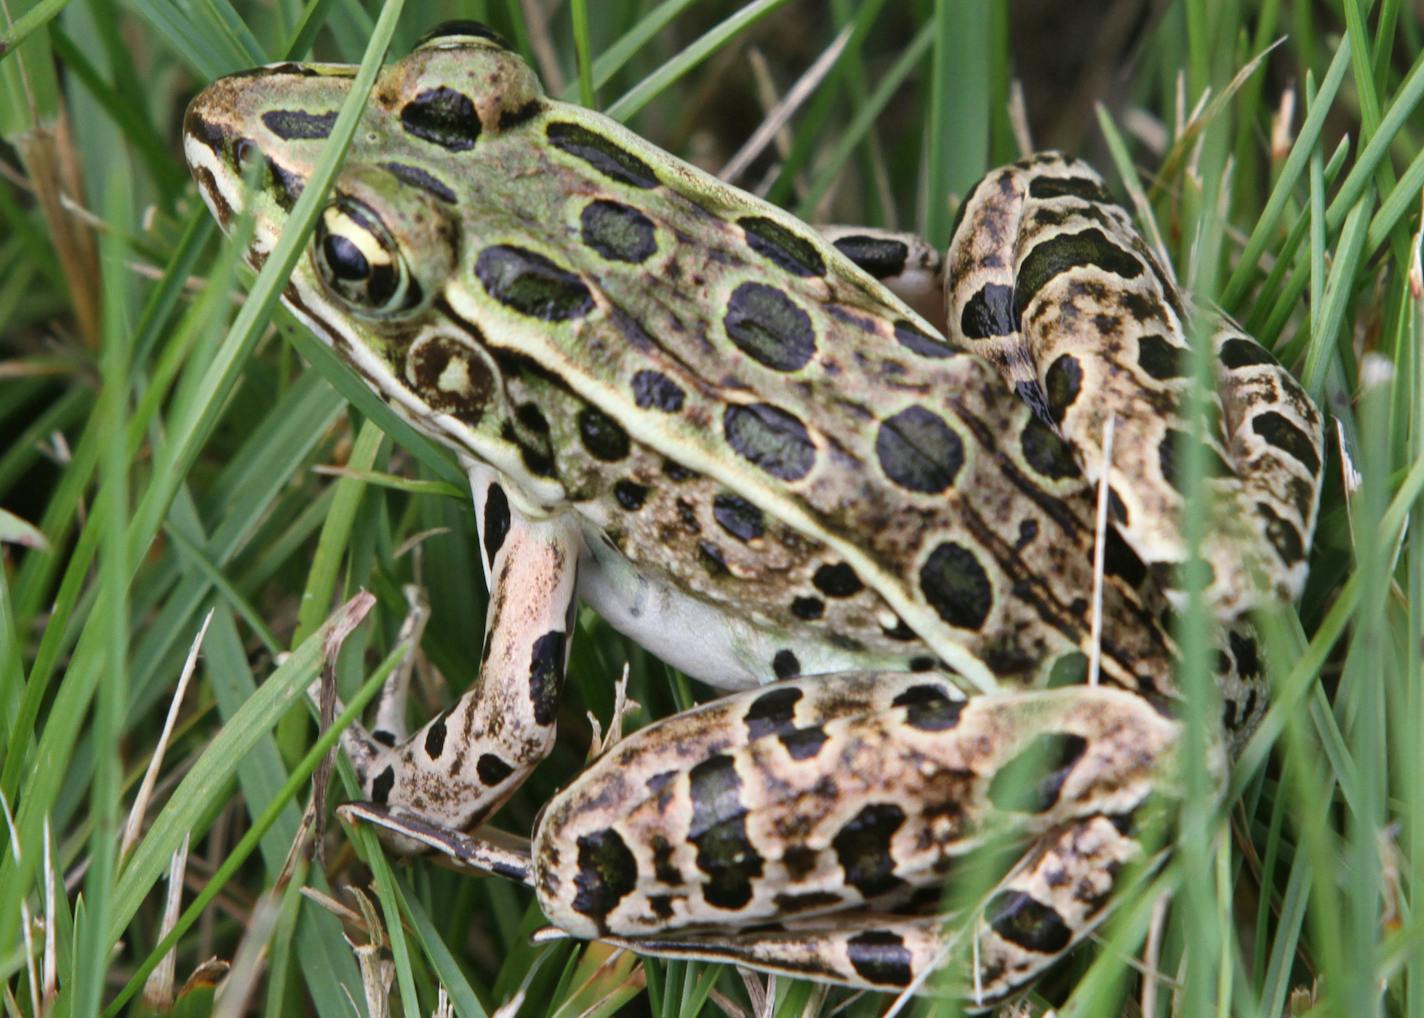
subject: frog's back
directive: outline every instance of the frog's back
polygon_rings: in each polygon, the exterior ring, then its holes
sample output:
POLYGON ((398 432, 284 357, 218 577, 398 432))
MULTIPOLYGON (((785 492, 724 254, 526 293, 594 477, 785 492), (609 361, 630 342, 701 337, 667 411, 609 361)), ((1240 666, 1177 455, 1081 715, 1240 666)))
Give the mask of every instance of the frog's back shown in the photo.
MULTIPOLYGON (((490 145, 510 146, 528 160, 529 187, 484 192, 490 205, 462 258, 467 286, 450 303, 479 323, 490 347, 503 357, 512 403, 539 408, 549 439, 538 451, 567 493, 633 562, 710 601, 736 607, 779 627, 825 627, 844 643, 882 653, 922 638, 950 665, 982 681, 987 670, 1015 682, 1043 677, 1059 659, 1087 646, 1092 535, 1089 499, 1068 449, 1008 391, 987 363, 953 349, 912 311, 796 219, 659 152, 611 122, 577 107, 547 103, 490 145)), ((1129 552, 1118 545, 1107 598, 1109 674, 1137 683, 1166 672, 1170 653, 1129 552)))
MULTIPOLYGON (((1092 535, 1090 501, 1069 452, 1010 392, 985 362, 956 350, 916 314, 798 220, 663 153, 602 116, 547 99, 519 57, 492 44, 444 48, 438 39, 382 72, 337 184, 338 206, 328 229, 363 236, 369 211, 388 211, 384 226, 403 253, 409 264, 396 311, 356 318, 320 308, 331 288, 299 265, 288 301, 414 423, 504 473, 526 512, 576 506, 643 573, 779 632, 810 632, 878 661, 903 647, 908 665, 938 658, 976 684, 1044 679, 1056 662, 1088 646, 1092 535)), ((318 157, 349 82, 338 69, 293 67, 269 101, 248 81, 211 105, 244 130, 261 130, 279 204, 289 207, 318 157)), ((1141 688, 1171 669, 1155 603, 1130 553, 1120 549, 1106 591, 1104 665, 1108 678, 1141 688)))

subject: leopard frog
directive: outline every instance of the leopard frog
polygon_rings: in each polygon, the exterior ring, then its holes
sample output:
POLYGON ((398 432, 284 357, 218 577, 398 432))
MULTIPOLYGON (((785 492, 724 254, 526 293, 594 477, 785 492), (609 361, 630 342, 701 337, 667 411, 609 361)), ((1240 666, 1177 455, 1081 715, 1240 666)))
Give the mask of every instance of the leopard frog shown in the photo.
MULTIPOLYGON (((400 689, 383 700, 374 729, 346 740, 375 819, 404 847, 427 845, 528 881, 555 927, 655 954, 712 958, 862 987, 902 988, 958 950, 977 958, 977 1005, 1014 993, 1104 919, 1121 866, 1142 854, 1131 817, 1167 777, 1177 734, 1170 614, 1185 548, 1175 458, 1181 439, 1188 305, 1091 168, 1050 153, 992 171, 966 198, 946 256, 913 237, 857 229, 821 232, 663 152, 605 117, 546 97, 529 66, 481 25, 443 25, 381 74, 308 248, 285 287, 285 304, 405 420, 452 450, 470 477, 490 600, 479 672, 458 702, 411 734, 400 689), (551 749, 575 606, 581 601, 670 665, 732 694, 648 727, 617 744, 546 807, 528 850, 502 856, 472 833, 551 749), (961 861, 1006 830, 1023 850, 972 919, 953 922, 926 905, 961 861), (1002 780, 1031 755, 1042 766, 1025 796, 1002 780), (1101 485, 1110 511, 1095 576, 1095 502, 1101 485), (1098 654, 1102 681, 1081 681, 1098 654)), ((1239 616, 1260 598, 1293 598, 1303 583, 1321 468, 1321 416, 1297 383, 1256 343, 1222 319, 1211 330, 1217 382, 1209 444, 1216 521, 1202 551, 1223 636, 1217 656, 1226 742, 1248 730, 1263 706, 1255 643, 1239 616)), ((352 84, 350 66, 280 63, 214 81, 186 111, 184 153, 205 200, 224 228, 246 212, 256 221, 246 260, 258 267, 277 241, 352 84)))

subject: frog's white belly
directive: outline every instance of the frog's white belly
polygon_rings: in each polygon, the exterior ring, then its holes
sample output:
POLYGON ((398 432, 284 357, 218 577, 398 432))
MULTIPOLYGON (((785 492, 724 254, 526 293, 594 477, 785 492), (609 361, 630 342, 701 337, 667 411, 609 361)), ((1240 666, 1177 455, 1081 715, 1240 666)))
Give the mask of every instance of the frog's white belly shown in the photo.
POLYGON ((723 690, 748 689, 790 675, 811 675, 878 667, 894 667, 903 657, 880 660, 863 652, 855 654, 797 634, 778 633, 756 625, 750 617, 730 614, 656 578, 642 573, 624 555, 611 546, 596 523, 581 517, 584 539, 580 556, 577 595, 612 626, 666 663, 688 675, 723 690), (797 667, 778 675, 767 663, 794 661, 797 667))

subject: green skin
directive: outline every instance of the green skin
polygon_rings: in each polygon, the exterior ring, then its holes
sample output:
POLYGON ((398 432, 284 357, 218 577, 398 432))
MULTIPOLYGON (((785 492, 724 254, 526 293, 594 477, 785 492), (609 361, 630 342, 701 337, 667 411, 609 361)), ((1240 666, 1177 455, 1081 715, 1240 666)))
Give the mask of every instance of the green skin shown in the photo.
MULTIPOLYGON (((906 988, 973 941, 982 1005, 1018 990, 1107 916, 1115 873, 1143 852, 1125 819, 1161 789, 1177 734, 1165 577, 1183 555, 1167 455, 1185 380, 1169 368, 1184 348, 1183 302, 1091 170, 1051 154, 996 171, 971 196, 943 263, 915 238, 842 230, 833 243, 779 210, 705 175, 592 112, 546 99, 530 68, 489 34, 465 24, 436 34, 380 75, 310 246, 283 294, 288 306, 406 420, 453 450, 470 476, 491 603, 480 673, 457 705, 408 735, 400 682, 384 695, 372 734, 356 731, 344 743, 373 803, 357 809, 403 849, 430 848, 531 883, 556 926, 665 956, 715 958, 852 985, 906 988), (574 606, 580 600, 682 671, 739 694, 648 727, 618 744, 549 805, 529 850, 506 851, 468 835, 525 777, 551 746, 574 606), (1005 831, 1025 847, 972 926, 914 914, 917 888, 937 888, 950 862, 1005 831), (1107 571, 1094 575, 1096 481, 1104 478, 1115 498, 1107 571), (1098 658, 1105 688, 1055 687, 1098 658), (1032 756, 1038 775, 1027 798, 1002 786, 1032 756), (1105 415, 1121 421, 1110 456, 1101 445, 1105 415), (911 305, 948 316, 947 341, 911 305), (794 915, 794 930, 744 932, 794 915)), ((1217 606, 1227 622, 1254 602, 1253 572, 1272 596, 1292 596, 1303 580, 1319 475, 1320 415, 1283 370, 1226 322, 1216 333, 1224 433, 1212 440, 1227 469, 1213 486, 1240 524, 1207 544, 1217 606)), ((206 201, 226 230, 242 210, 256 221, 247 261, 257 267, 276 243, 351 84, 352 67, 283 64, 218 80, 193 101, 185 119, 185 154, 206 201)), ((1242 737, 1263 707, 1249 630, 1235 623, 1223 637, 1221 678, 1230 738, 1242 737)))

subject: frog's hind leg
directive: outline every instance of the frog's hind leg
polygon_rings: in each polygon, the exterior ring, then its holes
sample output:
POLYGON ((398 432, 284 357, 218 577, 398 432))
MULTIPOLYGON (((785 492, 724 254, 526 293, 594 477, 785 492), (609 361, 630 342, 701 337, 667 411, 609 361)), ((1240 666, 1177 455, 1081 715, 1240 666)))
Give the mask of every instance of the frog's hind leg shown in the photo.
POLYGON ((471 688, 451 707, 408 736, 401 738, 403 698, 393 695, 383 707, 381 725, 385 735, 347 748, 368 799, 394 813, 414 815, 441 829, 468 830, 501 804, 549 752, 566 665, 582 536, 576 521, 566 515, 543 520, 525 519, 511 504, 495 473, 482 468, 471 474, 481 535, 480 552, 492 590, 479 673, 471 688))
POLYGON ((944 320, 944 262, 942 253, 917 234, 857 226, 825 226, 820 228, 822 235, 855 264, 883 284, 930 323, 938 327, 944 320))
POLYGON ((1120 819, 1099 815, 1071 823, 1040 837, 1011 873, 1003 878, 972 914, 902 916, 859 909, 756 929, 660 934, 643 937, 606 937, 606 941, 652 957, 727 962, 763 971, 883 992, 942 993, 958 996, 970 1012, 990 1009, 1022 991, 1102 924, 1112 911, 1117 881, 1126 867, 1144 858, 1141 844, 1120 819))
MULTIPOLYGON (((1177 286, 1090 166, 1054 153, 1043 153, 988 173, 966 199, 946 259, 947 334, 952 343, 994 361, 1014 389, 1065 439, 1089 482, 1107 481, 1114 528, 1176 601, 1175 568, 1187 558, 1179 453, 1189 425, 1183 409, 1192 385, 1187 330, 1194 313, 1177 286), (1110 462, 1106 462, 1108 424, 1117 421, 1110 462)), ((1200 552, 1213 571, 1206 592, 1222 619, 1238 618, 1257 603, 1259 589, 1290 599, 1303 584, 1319 483, 1320 415, 1298 384, 1256 344, 1227 323, 1213 337, 1217 387, 1207 395, 1212 422, 1203 435, 1216 511, 1200 552)))

